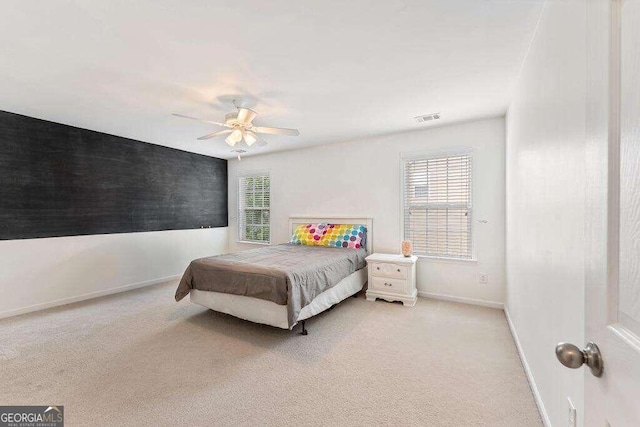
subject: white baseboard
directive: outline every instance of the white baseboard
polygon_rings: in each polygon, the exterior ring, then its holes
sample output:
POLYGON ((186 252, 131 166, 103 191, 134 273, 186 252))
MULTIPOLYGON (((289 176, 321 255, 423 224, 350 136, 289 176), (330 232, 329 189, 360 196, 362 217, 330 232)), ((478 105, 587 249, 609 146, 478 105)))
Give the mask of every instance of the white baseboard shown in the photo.
POLYGON ((440 294, 422 291, 418 291, 418 296, 423 297, 441 300, 461 303, 481 306, 500 309, 504 309, 504 304, 499 302, 487 301, 483 300, 460 297, 440 294))
POLYGON ((536 383, 525 356, 516 331, 509 314, 508 308, 505 305, 504 310, 508 325, 514 340, 527 378, 540 414, 543 422, 546 427, 552 427, 551 423, 538 390, 536 383))
POLYGON ((28 313, 73 303, 109 295, 123 292, 174 280, 179 279, 182 275, 174 275, 165 277, 136 283, 123 286, 89 293, 38 304, 0 312, 0 319, 6 318, 28 313))

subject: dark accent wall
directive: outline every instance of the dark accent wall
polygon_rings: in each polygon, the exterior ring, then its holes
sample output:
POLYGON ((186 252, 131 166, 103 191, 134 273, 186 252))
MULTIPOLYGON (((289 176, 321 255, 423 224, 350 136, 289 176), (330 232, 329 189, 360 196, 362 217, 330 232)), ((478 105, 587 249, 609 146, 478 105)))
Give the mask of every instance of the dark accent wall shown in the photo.
POLYGON ((143 142, 0 111, 0 240, 98 234, 141 232, 227 226, 227 161, 143 142))

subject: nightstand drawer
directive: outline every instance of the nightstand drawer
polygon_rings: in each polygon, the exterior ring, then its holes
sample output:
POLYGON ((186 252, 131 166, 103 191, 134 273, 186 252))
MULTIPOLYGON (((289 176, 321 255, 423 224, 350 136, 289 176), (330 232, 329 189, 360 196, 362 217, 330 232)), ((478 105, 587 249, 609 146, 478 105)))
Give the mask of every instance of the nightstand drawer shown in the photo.
POLYGON ((402 279, 406 279, 410 267, 389 263, 371 263, 370 268, 372 276, 394 278, 402 279))
POLYGON ((372 277, 372 288, 380 291, 392 293, 403 294, 407 293, 407 281, 405 280, 394 279, 379 277, 372 277))

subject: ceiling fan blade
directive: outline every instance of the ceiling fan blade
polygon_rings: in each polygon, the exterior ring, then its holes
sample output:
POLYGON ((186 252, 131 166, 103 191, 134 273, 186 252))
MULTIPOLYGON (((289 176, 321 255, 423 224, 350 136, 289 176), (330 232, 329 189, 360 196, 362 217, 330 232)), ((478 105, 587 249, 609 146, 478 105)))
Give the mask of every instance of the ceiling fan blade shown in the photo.
POLYGON ((245 125, 249 125, 252 121, 257 115, 258 114, 254 111, 246 108, 239 108, 237 118, 238 122, 245 124, 245 125))
POLYGON ((220 126, 226 127, 229 126, 225 123, 216 122, 193 117, 175 113, 172 113, 173 116, 183 118, 194 120, 206 123, 213 124, 220 126))
POLYGON ((226 129, 205 135, 196 139, 200 140, 207 140, 213 138, 217 136, 228 134, 232 132, 232 130, 230 129, 226 129))
POLYGON ((279 135, 297 136, 301 133, 296 129, 279 128, 271 127, 253 127, 251 130, 255 132, 260 133, 279 135))

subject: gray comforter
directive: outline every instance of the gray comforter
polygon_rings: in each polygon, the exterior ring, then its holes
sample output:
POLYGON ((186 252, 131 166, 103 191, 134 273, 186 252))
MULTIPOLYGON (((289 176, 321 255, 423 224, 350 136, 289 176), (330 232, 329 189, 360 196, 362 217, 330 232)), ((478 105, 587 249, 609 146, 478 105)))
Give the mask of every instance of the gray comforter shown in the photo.
POLYGON ((197 259, 192 261, 182 277, 175 295, 176 301, 181 300, 193 289, 247 296, 271 301, 280 305, 287 305, 289 326, 293 327, 296 323, 300 310, 311 302, 317 295, 330 288, 349 275, 365 266, 366 249, 353 249, 283 244, 218 256, 197 259))

